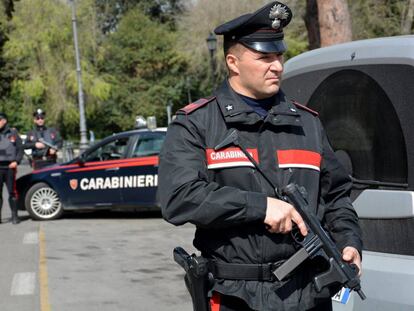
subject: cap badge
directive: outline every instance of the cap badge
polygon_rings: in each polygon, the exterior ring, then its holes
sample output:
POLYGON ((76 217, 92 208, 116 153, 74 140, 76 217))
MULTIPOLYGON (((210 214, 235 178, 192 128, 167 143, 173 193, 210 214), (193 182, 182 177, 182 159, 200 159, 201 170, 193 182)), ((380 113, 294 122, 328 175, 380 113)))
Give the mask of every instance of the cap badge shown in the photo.
POLYGON ((233 106, 232 105, 228 105, 225 107, 227 111, 233 110, 233 106))
POLYGON ((276 4, 271 8, 269 16, 270 19, 274 19, 272 22, 272 28, 276 29, 280 28, 281 22, 281 20, 284 20, 288 18, 289 16, 289 14, 285 6, 283 6, 280 4, 276 4))

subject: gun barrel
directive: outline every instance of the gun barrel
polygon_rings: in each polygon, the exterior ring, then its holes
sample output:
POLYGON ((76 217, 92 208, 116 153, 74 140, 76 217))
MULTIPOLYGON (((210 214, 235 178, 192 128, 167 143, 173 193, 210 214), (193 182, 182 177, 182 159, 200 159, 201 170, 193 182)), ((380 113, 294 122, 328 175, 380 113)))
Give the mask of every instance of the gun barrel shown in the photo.
POLYGON ((52 144, 48 142, 42 138, 40 138, 39 141, 40 142, 49 147, 50 148, 57 150, 59 149, 57 146, 52 144))
POLYGON ((365 300, 366 298, 366 296, 362 290, 363 289, 360 289, 356 290, 356 291, 362 300, 365 300))

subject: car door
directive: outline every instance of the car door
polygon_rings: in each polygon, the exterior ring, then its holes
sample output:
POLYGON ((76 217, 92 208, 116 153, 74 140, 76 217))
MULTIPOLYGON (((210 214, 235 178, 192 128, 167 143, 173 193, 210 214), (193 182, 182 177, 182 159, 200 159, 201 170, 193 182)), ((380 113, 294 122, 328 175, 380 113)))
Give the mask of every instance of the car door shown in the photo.
POLYGON ((136 136, 131 148, 130 153, 129 166, 121 167, 119 173, 122 179, 124 177, 124 187, 121 189, 124 205, 136 207, 152 207, 156 206, 156 193, 158 182, 158 167, 159 155, 165 136, 166 132, 156 131, 148 131, 144 132, 141 132, 136 136))
POLYGON ((82 206, 103 207, 109 207, 120 204, 122 200, 121 196, 119 174, 120 165, 125 161, 125 156, 127 152, 129 137, 115 138, 98 145, 90 150, 86 151, 77 167, 67 169, 63 174, 62 178, 70 189, 70 194, 68 198, 68 204, 72 207, 82 206))

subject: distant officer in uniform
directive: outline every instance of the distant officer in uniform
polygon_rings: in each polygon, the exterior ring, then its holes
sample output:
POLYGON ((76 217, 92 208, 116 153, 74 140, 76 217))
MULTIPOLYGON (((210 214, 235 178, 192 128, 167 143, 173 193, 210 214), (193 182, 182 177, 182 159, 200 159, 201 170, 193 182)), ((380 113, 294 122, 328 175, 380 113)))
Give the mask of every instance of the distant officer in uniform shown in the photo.
POLYGON ((216 28, 214 33, 224 36, 224 50, 228 76, 212 97, 199 100, 178 111, 175 120, 170 124, 160 157, 158 194, 164 219, 176 225, 191 223, 197 226, 193 244, 209 262, 215 279, 209 294, 211 310, 230 311, 313 310, 324 311, 332 309, 331 297, 339 290, 339 286, 330 286, 317 293, 312 278, 322 272, 320 262, 308 259, 282 282, 273 277, 273 269, 292 256, 297 251, 290 233, 294 224, 304 236, 308 232, 302 218, 292 205, 280 199, 278 190, 293 182, 307 190, 307 201, 342 253, 342 259, 361 268, 362 241, 358 218, 349 198, 352 182, 333 152, 317 113, 288 99, 280 88, 283 69, 283 54, 287 48, 283 38, 283 28, 289 24, 293 13, 285 4, 273 1, 251 14, 243 15, 216 28), (241 144, 258 163, 260 171, 266 172, 269 178, 265 178, 240 149, 241 144), (268 179, 272 180, 277 189, 272 187, 268 179))
POLYGON ((12 223, 15 224, 19 223, 18 215, 17 196, 15 185, 16 171, 18 165, 22 159, 23 153, 22 141, 16 129, 9 127, 6 113, 0 112, 0 186, 0 224, 1 222, 1 211, 3 203, 2 191, 3 185, 5 182, 9 196, 9 203, 12 214, 12 223))
POLYGON ((37 109, 33 114, 34 119, 35 127, 27 133, 27 135, 24 146, 25 146, 25 149, 32 149, 32 166, 35 170, 43 167, 49 165, 56 163, 57 157, 57 153, 58 149, 62 147, 62 141, 61 137, 59 133, 55 128, 45 126, 45 119, 46 113, 41 109, 37 109))

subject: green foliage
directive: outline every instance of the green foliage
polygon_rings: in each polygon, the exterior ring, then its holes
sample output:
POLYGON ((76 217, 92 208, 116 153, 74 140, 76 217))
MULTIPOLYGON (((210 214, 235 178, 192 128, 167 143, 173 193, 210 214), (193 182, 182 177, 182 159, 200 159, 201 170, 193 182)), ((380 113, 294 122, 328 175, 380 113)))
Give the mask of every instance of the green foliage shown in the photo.
POLYGON ((2 11, 0 14, 0 21, 2 16, 3 15, 7 16, 8 19, 11 19, 14 11, 14 1, 19 1, 17 0, 1 0, 0 3, 0 10, 2 11))
POLYGON ((353 27, 353 36, 354 40, 388 36, 395 36, 401 34, 401 22, 405 6, 408 5, 408 1, 392 0, 357 0, 353 1, 349 1, 349 4, 353 27))
POLYGON ((102 65, 102 71, 113 76, 112 84, 113 88, 110 100, 105 103, 104 108, 107 114, 111 116, 106 124, 106 130, 117 131, 131 129, 136 115, 142 115, 146 116, 153 115, 157 116, 158 123, 165 125, 166 115, 166 105, 168 101, 181 102, 185 96, 185 78, 186 60, 174 50, 174 43, 177 36, 165 26, 149 19, 138 7, 129 11, 122 20, 116 32, 110 34, 107 44, 108 53, 102 65))
MULTIPOLYGON (((19 75, 15 76, 12 85, 12 93, 15 97, 14 101, 22 113, 17 119, 18 124, 28 119, 34 109, 39 106, 46 110, 48 115, 48 122, 59 128, 65 128, 65 132, 71 136, 77 135, 79 123, 77 97, 78 88, 75 64, 75 55, 73 43, 71 8, 68 4, 60 1, 46 0, 26 0, 15 4, 15 13, 11 23, 9 38, 4 47, 4 56, 12 70, 19 71, 19 75)), ((100 33, 97 29, 95 22, 95 12, 90 5, 93 0, 83 1, 79 9, 78 20, 79 38, 82 54, 82 69, 84 85, 83 90, 90 106, 98 109, 97 103, 108 98, 110 93, 110 86, 98 73, 94 64, 101 60, 104 54, 98 43, 100 33)), ((23 126, 27 130, 31 125, 31 120, 23 126)), ((89 113, 94 114, 93 109, 88 109, 89 113)))
POLYGON ((137 8, 142 12, 153 20, 169 25, 171 29, 175 29, 175 17, 184 11, 184 7, 183 0, 95 0, 96 9, 97 13, 99 26, 103 33, 110 33, 116 31, 119 23, 123 16, 130 10, 137 8))

